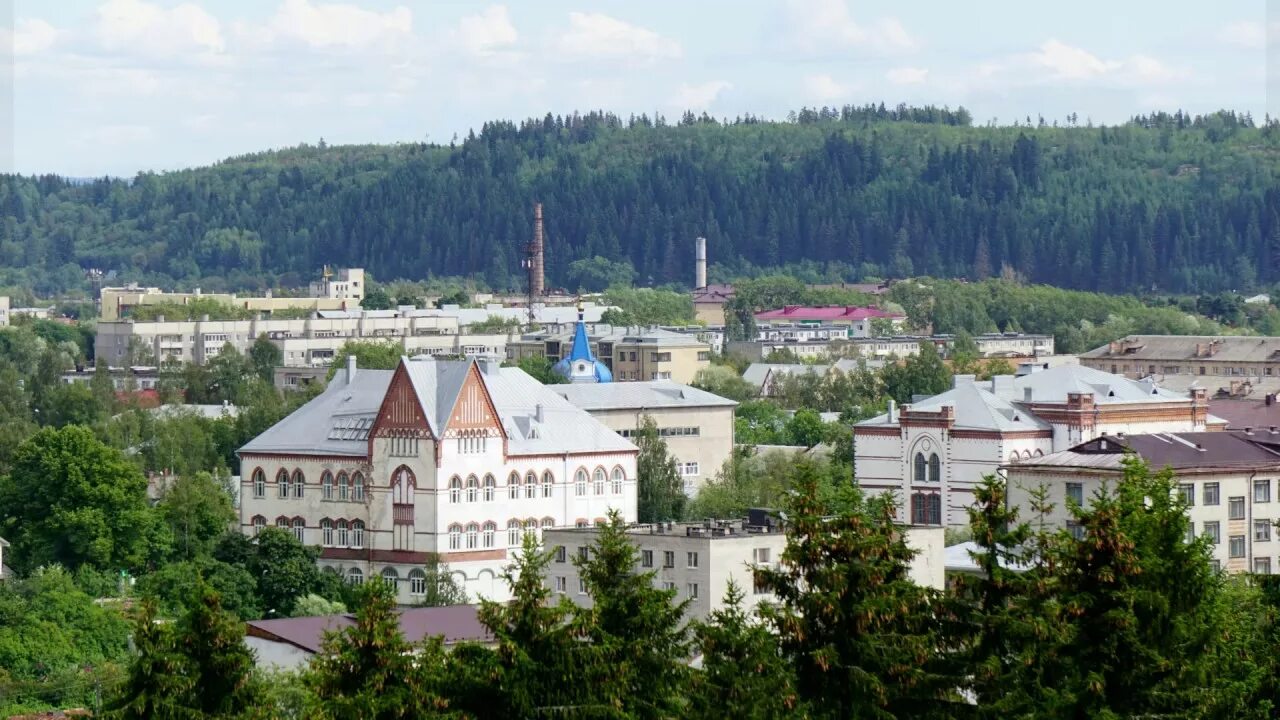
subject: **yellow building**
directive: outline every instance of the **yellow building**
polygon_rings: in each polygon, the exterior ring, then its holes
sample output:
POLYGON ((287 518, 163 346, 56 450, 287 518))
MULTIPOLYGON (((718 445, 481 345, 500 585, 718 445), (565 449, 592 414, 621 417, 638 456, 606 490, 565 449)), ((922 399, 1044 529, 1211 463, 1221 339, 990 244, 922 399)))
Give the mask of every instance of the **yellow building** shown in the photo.
MULTIPOLYGON (((699 370, 710 365, 710 345, 692 336, 661 329, 609 328, 603 332, 588 333, 593 355, 608 367, 615 382, 646 380, 672 380, 679 383, 690 383, 699 370)), ((553 333, 543 332, 528 334, 507 343, 507 356, 510 361, 526 357, 543 357, 555 364, 569 353, 573 338, 572 333, 553 333)))
POLYGON ((274 297, 269 293, 263 297, 240 297, 236 294, 220 293, 203 293, 198 289, 190 293, 168 293, 159 288, 131 286, 103 288, 100 293, 100 320, 113 321, 127 317, 136 306, 163 304, 188 304, 198 300, 209 300, 268 316, 278 310, 326 311, 358 309, 364 296, 365 284, 363 269, 353 268, 330 271, 326 268, 323 278, 310 284, 310 297, 274 297))

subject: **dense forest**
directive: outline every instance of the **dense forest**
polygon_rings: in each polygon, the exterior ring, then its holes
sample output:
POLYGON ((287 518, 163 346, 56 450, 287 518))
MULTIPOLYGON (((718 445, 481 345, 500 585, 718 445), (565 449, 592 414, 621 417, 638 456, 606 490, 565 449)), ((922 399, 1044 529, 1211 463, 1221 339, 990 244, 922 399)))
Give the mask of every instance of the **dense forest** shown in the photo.
POLYGON ((498 289, 521 286, 520 250, 531 234, 531 206, 540 200, 546 208, 550 284, 572 283, 574 262, 595 259, 631 266, 636 284, 691 283, 692 238, 707 236, 715 280, 803 262, 816 263, 840 278, 919 276, 980 278, 1002 275, 1078 289, 1192 293, 1239 289, 1280 281, 1280 161, 1280 126, 1227 111, 1205 116, 1157 113, 1112 128, 1028 118, 1010 126, 974 126, 965 110, 870 106, 802 111, 779 123, 748 117, 725 121, 686 114, 680 121, 590 113, 491 123, 450 145, 330 146, 321 143, 231 159, 207 168, 88 182, 58 178, 5 176, 0 183, 0 285, 26 286, 44 295, 85 285, 85 269, 116 271, 115 278, 167 285, 238 289, 302 285, 325 264, 363 266, 383 280, 468 274, 498 289))

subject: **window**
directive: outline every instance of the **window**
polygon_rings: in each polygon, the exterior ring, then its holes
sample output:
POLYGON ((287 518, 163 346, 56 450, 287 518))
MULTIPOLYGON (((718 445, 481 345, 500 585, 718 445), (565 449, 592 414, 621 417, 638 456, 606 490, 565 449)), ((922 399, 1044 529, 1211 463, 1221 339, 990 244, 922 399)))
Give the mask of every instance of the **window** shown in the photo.
POLYGON ((1254 558, 1253 570, 1254 574, 1267 575, 1271 574, 1271 558, 1254 558))
POLYGON ((537 474, 533 471, 526 472, 525 481, 525 499, 532 499, 536 497, 537 493, 537 474))
POLYGON ((1268 479, 1262 479, 1260 480, 1255 480, 1253 488, 1254 492, 1254 503, 1265 503, 1270 502, 1271 496, 1271 481, 1268 479))
POLYGON ((595 495, 603 495, 605 492, 605 472, 603 468, 598 468, 594 471, 593 478, 593 491, 595 495))
POLYGON ((940 461, 939 456, 935 453, 930 455, 928 466, 929 476, 929 482, 934 483, 940 483, 940 461))
POLYGON ((663 581, 663 590, 668 591, 674 592, 675 588, 675 583, 670 581, 663 581))
POLYGON ((260 515, 254 517, 252 520, 253 533, 256 537, 266 526, 266 518, 260 515))
POLYGON ((491 521, 484 523, 482 533, 482 541, 483 547, 488 548, 494 547, 495 543, 496 530, 497 528, 496 524, 491 521))
POLYGON ((524 534, 532 537, 536 540, 539 539, 538 530, 538 520, 531 518, 524 520, 523 526, 524 534))
POLYGON ((418 596, 425 595, 426 591, 426 576, 422 569, 415 568, 410 571, 408 576, 410 589, 410 594, 418 596))
POLYGON ((565 594, 567 589, 567 578, 560 576, 554 577, 555 585, 555 592, 558 594, 565 594))
POLYGON ((321 483, 322 485, 322 499, 327 500, 332 500, 334 495, 333 490, 333 476, 331 472, 327 470, 325 470, 322 475, 321 483))
POLYGON ((521 545, 521 524, 519 520, 508 520, 507 526, 508 538, 508 547, 516 547, 521 545))
POLYGON ((520 495, 520 484, 519 475, 514 471, 509 475, 508 482, 508 495, 509 499, 514 500, 519 499, 520 495))
POLYGON ((541 522, 541 527, 543 532, 551 529, 555 526, 555 522, 553 518, 548 517, 544 517, 541 522))
POLYGON ((685 477, 698 476, 700 470, 698 462, 687 462, 685 463, 677 463, 677 468, 681 476, 685 477))
POLYGON ((1245 536, 1241 535, 1234 535, 1229 538, 1229 543, 1228 554, 1230 558, 1242 558, 1245 554, 1245 536))
POLYGON ((1267 520, 1254 520, 1254 542, 1269 542, 1271 539, 1271 521, 1267 520))
POLYGON ((1216 573, 1221 571, 1221 564, 1219 560, 1215 559, 1210 559, 1210 567, 1212 571, 1216 573))
POLYGON ((347 521, 339 519, 335 523, 336 535, 335 546, 340 547, 346 547, 349 545, 348 526, 347 521))
POLYGON ((338 499, 341 501, 346 501, 349 497, 349 486, 348 488, 349 479, 347 475, 344 471, 340 471, 336 477, 335 482, 337 487, 338 499))
POLYGON ((382 580, 387 586, 393 589, 397 588, 399 580, 399 576, 397 570, 391 567, 385 567, 381 573, 382 580))
POLYGON ((1074 540, 1083 540, 1085 536, 1085 529, 1083 525, 1073 519, 1066 522, 1066 529, 1074 540))
POLYGON ((469 475, 466 481, 466 501, 469 503, 477 502, 479 497, 479 480, 473 475, 469 475))
POLYGON ((1066 498, 1068 502, 1077 505, 1083 505, 1083 484, 1078 482, 1068 482, 1066 485, 1066 498))
POLYGON ((355 520, 351 522, 351 547, 356 548, 363 548, 364 533, 365 527, 364 522, 360 520, 355 520))
POLYGON ((1208 537, 1211 545, 1218 545, 1220 542, 1220 526, 1218 521, 1206 521, 1203 525, 1202 535, 1208 537))
POLYGON ((353 568, 348 569, 347 576, 347 580, 349 584, 356 585, 362 584, 364 580, 362 571, 358 568, 353 568))
POLYGON ((590 550, 588 546, 582 546, 578 548, 577 555, 578 559, 585 562, 589 560, 590 550))
POLYGON ((1195 538, 1194 523, 1188 522, 1185 533, 1184 542, 1189 543, 1194 542, 1195 538))
POLYGON ((644 568, 653 568, 653 550, 643 550, 641 553, 641 566, 644 568))
POLYGON ((455 504, 461 502, 462 490, 462 480, 457 476, 453 476, 450 481, 450 490, 449 494, 450 502, 455 504))
POLYGON ((334 534, 333 531, 333 523, 328 517, 321 520, 322 538, 322 545, 328 547, 333 545, 334 534))
POLYGON ((295 470, 293 474, 293 496, 296 498, 300 498, 304 497, 305 479, 301 470, 295 470))
POLYGON ((1230 520, 1240 520, 1245 518, 1245 498, 1242 496, 1229 497, 1228 510, 1230 511, 1228 516, 1230 520))
POLYGON ((698 567, 699 561, 698 552, 687 552, 687 567, 691 569, 698 567))
POLYGON ((675 551, 664 551, 663 556, 663 568, 675 568, 675 551))
POLYGON ((770 548, 755 548, 753 551, 753 560, 755 564, 765 565, 769 564, 771 556, 770 548))
POLYGON ((650 352, 650 362, 667 362, 671 361, 671 352, 650 352))
POLYGON ((761 595, 770 593, 771 589, 767 581, 760 573, 753 573, 753 595, 761 595))
POLYGON ((560 563, 566 562, 567 558, 567 551, 565 546, 558 546, 555 550, 555 562, 560 563))
POLYGON ((277 489, 278 498, 284 499, 289 497, 289 480, 287 472, 281 468, 276 477, 277 489))
POLYGON ((448 548, 451 550, 458 550, 461 548, 462 538, 462 530, 461 526, 455 524, 448 527, 448 548))
POLYGON ((918 483, 922 483, 926 482, 926 460, 924 454, 919 452, 915 455, 914 464, 914 482, 918 483))
POLYGON ((589 522, 585 519, 579 519, 575 521, 575 528, 584 528, 589 527, 589 522))
POLYGON ((587 595, 587 590, 585 580, 579 577, 578 584, 578 594, 583 595, 587 595))
POLYGON ((575 496, 585 496, 587 493, 587 474, 586 470, 580 468, 575 474, 575 496))
POLYGON ((912 524, 921 525, 942 525, 941 502, 941 495, 934 493, 925 493, 921 492, 912 494, 911 505, 912 524))
POLYGON ((356 502, 364 502, 365 490, 364 476, 359 472, 355 472, 352 476, 351 485, 352 483, 351 496, 352 500, 356 502))
POLYGON ((1178 485, 1178 491, 1181 496, 1183 503, 1188 507, 1194 506, 1195 502, 1195 498, 1194 485, 1189 483, 1182 483, 1178 485))
POLYGON ((612 472, 612 493, 616 495, 622 494, 625 477, 625 473, 621 467, 615 467, 612 472))
POLYGON ((1211 483, 1206 483, 1203 489, 1202 494, 1203 505, 1210 506, 1215 506, 1220 504, 1219 483, 1213 482, 1211 483))
POLYGON ((290 527, 290 522, 288 518, 281 516, 276 518, 275 524, 277 528, 279 528, 288 530, 290 527))
POLYGON ((265 498, 266 486, 265 475, 261 468, 254 469, 252 477, 253 487, 253 497, 258 498, 265 498))
POLYGON ((466 528, 465 535, 466 549, 472 550, 477 548, 479 539, 479 526, 474 523, 469 523, 466 528))
POLYGON ((496 484, 495 478, 491 474, 486 474, 483 483, 483 500, 486 502, 491 502, 495 500, 496 484))
POLYGON ((554 478, 550 471, 543 472, 542 481, 542 497, 546 498, 550 498, 553 496, 554 478))
POLYGON ((689 599, 698 599, 698 583, 688 583, 686 587, 686 594, 689 599))
POLYGON ((698 361, 709 361, 710 357, 710 351, 699 351, 697 354, 698 361))

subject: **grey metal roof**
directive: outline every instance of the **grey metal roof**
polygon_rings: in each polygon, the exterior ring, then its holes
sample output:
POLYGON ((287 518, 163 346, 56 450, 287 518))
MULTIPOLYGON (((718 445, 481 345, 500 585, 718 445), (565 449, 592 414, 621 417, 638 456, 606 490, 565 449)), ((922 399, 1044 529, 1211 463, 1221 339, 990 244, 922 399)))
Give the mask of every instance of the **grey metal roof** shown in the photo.
POLYGON ((736 407, 736 402, 702 390, 667 380, 656 380, 643 382, 607 383, 585 383, 548 386, 549 390, 561 396, 574 405, 588 411, 597 410, 688 407, 736 407))
MULTIPOLYGON (((1045 430, 1052 429, 1052 425, 990 391, 985 383, 961 382, 951 390, 910 405, 911 410, 937 412, 941 407, 948 406, 954 408, 955 428, 998 431, 1003 432, 1045 430)), ((890 425, 887 413, 861 422, 856 426, 879 426, 890 425)))
POLYGON ((338 372, 322 393, 240 448, 240 453, 279 453, 364 456, 367 452, 367 435, 361 438, 357 432, 341 432, 342 429, 363 420, 374 419, 391 380, 392 371, 359 370, 352 381, 347 383, 344 370, 338 372))
POLYGON ((802 373, 817 374, 824 374, 829 371, 831 365, 807 364, 751 363, 743 373, 743 379, 756 386, 762 385, 770 373, 777 375, 786 375, 802 373))
POLYGON ((1276 354, 1280 352, 1280 337, 1246 336, 1202 336, 1130 335, 1118 341, 1120 352, 1112 353, 1110 343, 1081 354, 1082 358, 1099 359, 1110 358, 1157 362, 1169 360, 1188 361, 1204 360, 1216 362, 1277 362, 1276 354), (1206 345, 1210 343, 1217 343, 1213 354, 1202 358, 1196 356, 1197 345, 1206 345))

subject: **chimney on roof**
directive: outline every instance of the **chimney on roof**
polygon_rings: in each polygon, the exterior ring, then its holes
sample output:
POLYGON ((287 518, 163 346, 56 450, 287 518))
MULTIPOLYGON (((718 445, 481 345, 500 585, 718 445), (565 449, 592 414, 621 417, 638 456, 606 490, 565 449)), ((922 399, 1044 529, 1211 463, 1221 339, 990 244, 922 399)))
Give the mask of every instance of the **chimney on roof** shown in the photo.
POLYGON ((1023 400, 1026 404, 1032 402, 1033 398, 1033 388, 1028 386, 1029 387, 1024 387, 1023 400))
POLYGON ((353 353, 347 355, 346 362, 346 384, 349 385, 353 382, 355 376, 358 368, 356 355, 353 353))
POLYGON ((540 403, 535 405, 534 418, 537 422, 542 423, 545 421, 545 415, 544 406, 540 403))
POLYGON ((887 419, 888 423, 892 424, 898 422, 898 411, 896 401, 891 398, 888 402, 888 410, 887 419))
POLYGON ((695 288, 701 289, 706 287, 707 283, 707 262, 706 237, 697 237, 695 240, 695 288))
POLYGON ((1244 433, 1247 435, 1253 435, 1253 427, 1247 425, 1244 429, 1244 433))

